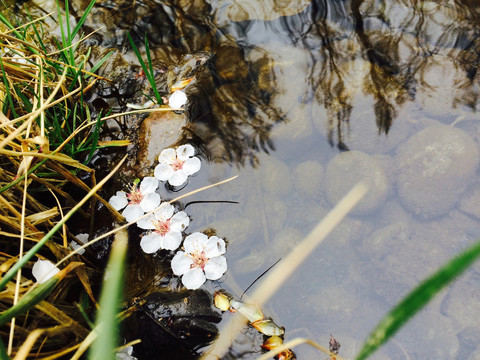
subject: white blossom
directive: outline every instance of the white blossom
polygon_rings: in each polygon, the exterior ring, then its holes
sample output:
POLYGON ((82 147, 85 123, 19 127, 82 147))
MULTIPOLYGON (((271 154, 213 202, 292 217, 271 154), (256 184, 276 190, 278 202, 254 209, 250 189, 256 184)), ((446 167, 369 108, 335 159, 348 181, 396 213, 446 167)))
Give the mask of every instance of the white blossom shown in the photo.
POLYGON ((198 289, 207 279, 212 280, 217 280, 226 272, 227 268, 226 258, 222 255, 226 250, 226 246, 224 240, 215 236, 208 237, 202 233, 196 232, 186 237, 183 247, 185 251, 178 251, 172 260, 171 265, 174 274, 182 277, 182 283, 188 289, 198 289))
POLYGON ((201 164, 200 159, 194 156, 195 151, 192 145, 186 144, 177 148, 176 150, 171 148, 164 149, 159 156, 159 164, 155 167, 154 176, 161 181, 168 181, 173 186, 182 186, 187 180, 188 176, 192 175, 199 171, 201 164))
POLYGON ((153 231, 142 237, 140 244, 142 250, 146 253, 154 253, 160 249, 175 250, 180 246, 182 239, 182 232, 189 224, 189 219, 187 214, 183 211, 176 213, 173 205, 165 203, 151 215, 138 221, 137 224, 140 228, 153 231))
POLYGON ((130 188, 130 192, 127 193, 123 191, 117 191, 115 195, 110 198, 109 203, 117 210, 124 209, 122 214, 128 222, 134 221, 146 213, 155 209, 160 203, 160 195, 156 191, 158 187, 158 180, 154 177, 145 177, 138 186, 134 183, 130 188))

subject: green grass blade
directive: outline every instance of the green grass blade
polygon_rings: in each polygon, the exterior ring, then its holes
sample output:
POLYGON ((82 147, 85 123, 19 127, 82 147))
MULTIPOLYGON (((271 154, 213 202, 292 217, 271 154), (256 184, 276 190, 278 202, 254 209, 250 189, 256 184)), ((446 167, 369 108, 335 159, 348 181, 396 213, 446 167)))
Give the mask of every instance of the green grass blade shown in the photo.
MULTIPOLYGON (((90 71, 91 73, 95 73, 103 64, 115 51, 111 51, 107 54, 91 68, 90 71)), ((91 76, 87 74, 85 78, 89 78, 87 77, 91 76)))
MULTIPOLYGON (((158 103, 158 104, 162 104, 162 100, 161 97, 158 92, 155 81, 154 77, 153 77, 143 59, 139 51, 129 33, 127 33, 127 37, 132 48, 149 82, 155 94, 156 99, 158 103)), ((149 49, 147 46, 147 53, 149 53, 149 49)))
POLYGON ((47 296, 48 296, 60 280, 60 276, 61 275, 57 274, 45 282, 41 284, 32 291, 20 299, 20 300, 16 305, 9 308, 0 314, 0 326, 4 325, 13 318, 17 316, 26 312, 32 308, 47 296))
POLYGON ((10 359, 10 358, 7 353, 7 351, 0 337, 0 359, 4 359, 6 360, 10 359))
POLYGON ((145 42, 146 52, 148 67, 150 73, 148 77, 153 90, 158 104, 162 104, 162 100, 160 95, 156 86, 154 72, 151 57, 150 50, 148 42, 147 36, 145 33, 145 42))
POLYGON ((87 158, 84 163, 86 165, 89 163, 93 156, 97 148, 98 144, 100 129, 103 123, 101 121, 101 112, 100 112, 97 117, 97 121, 92 135, 90 139, 89 137, 89 142, 91 142, 91 146, 89 154, 87 158))
POLYGON ((108 265, 108 276, 104 281, 99 303, 100 308, 97 314, 96 324, 98 331, 97 337, 90 350, 89 355, 89 359, 94 360, 100 359, 105 360, 115 360, 115 350, 118 345, 119 333, 118 329, 119 325, 118 311, 123 297, 123 284, 124 264, 128 242, 128 231, 124 228, 116 233, 114 244, 113 242, 108 265))
POLYGON ((480 257, 480 243, 477 243, 466 250, 466 251, 455 257, 429 277, 412 291, 385 316, 369 336, 355 359, 360 360, 365 359, 376 350, 390 338, 412 317, 421 309, 441 290, 471 265, 476 260, 480 257))
POLYGON ((2 72, 2 76, 5 88, 6 100, 7 100, 4 104, 4 108, 2 112, 7 113, 8 106, 9 106, 14 118, 18 117, 17 112, 16 114, 15 108, 12 97, 10 93, 10 89, 9 84, 4 67, 3 62, 0 56, 0 68, 2 72))
POLYGON ((77 34, 81 27, 84 23, 88 15, 96 2, 96 0, 92 0, 85 10, 84 11, 82 16, 79 20, 77 24, 74 29, 73 29, 71 34, 72 38, 73 39, 77 34))

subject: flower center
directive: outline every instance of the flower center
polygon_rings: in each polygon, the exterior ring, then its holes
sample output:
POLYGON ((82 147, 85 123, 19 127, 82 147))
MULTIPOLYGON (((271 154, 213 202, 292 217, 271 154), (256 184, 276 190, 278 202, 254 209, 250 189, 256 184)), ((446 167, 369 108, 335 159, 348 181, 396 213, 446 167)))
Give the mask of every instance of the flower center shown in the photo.
POLYGON ((176 159, 171 165, 175 172, 176 171, 181 170, 185 161, 184 161, 177 159, 176 159))
POLYGON ((203 271, 205 266, 208 262, 209 258, 205 256, 205 252, 203 250, 202 252, 189 254, 193 262, 190 266, 190 268, 200 267, 203 271))
POLYGON ((158 221, 155 225, 155 232, 159 233, 162 237, 163 236, 169 232, 171 227, 170 226, 170 219, 169 219, 165 221, 158 221))
POLYGON ((127 195, 127 197, 130 203, 133 204, 141 204, 139 203, 143 200, 144 196, 141 192, 136 186, 137 185, 132 185, 131 188, 130 192, 127 195))

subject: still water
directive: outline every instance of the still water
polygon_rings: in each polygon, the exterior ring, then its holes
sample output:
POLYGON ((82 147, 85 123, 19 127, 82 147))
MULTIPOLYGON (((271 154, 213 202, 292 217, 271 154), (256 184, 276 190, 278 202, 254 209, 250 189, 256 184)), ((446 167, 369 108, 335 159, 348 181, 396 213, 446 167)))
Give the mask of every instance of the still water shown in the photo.
MULTIPOLYGON (((98 1, 89 26, 106 25, 91 44, 100 49, 120 49, 125 53, 125 32, 130 31, 140 44, 146 32, 161 81, 189 54, 210 59, 195 72, 196 82, 188 87, 187 121, 182 138, 196 145, 203 160, 201 170, 181 193, 239 174, 233 182, 186 199, 185 204, 192 220, 187 232, 213 230, 228 241, 227 256, 229 270, 221 282, 205 286, 210 292, 223 287, 237 296, 276 260, 286 256, 358 180, 367 178, 374 185, 372 191, 312 254, 262 310, 286 329, 285 340, 304 336, 327 346, 331 333, 341 344, 340 356, 352 359, 367 335, 386 312, 427 275, 480 236, 480 215, 478 171, 480 126, 478 117, 480 46, 479 39, 480 11, 474 0, 415 1, 407 0, 219 1, 98 1)), ((380 359, 479 359, 480 269, 477 264, 435 299, 373 357, 380 359)), ((234 345, 234 358, 254 359, 263 339, 250 330, 234 345)), ((306 345, 294 349, 299 359, 326 358, 306 345)), ((121 123, 115 137, 134 137, 136 131, 121 123)), ((121 67, 106 69, 119 77, 121 67)), ((124 63, 136 63, 135 58, 125 55, 124 63)), ((82 0, 71 6, 82 10, 82 0)), ((105 100, 119 108, 123 104, 105 100)))

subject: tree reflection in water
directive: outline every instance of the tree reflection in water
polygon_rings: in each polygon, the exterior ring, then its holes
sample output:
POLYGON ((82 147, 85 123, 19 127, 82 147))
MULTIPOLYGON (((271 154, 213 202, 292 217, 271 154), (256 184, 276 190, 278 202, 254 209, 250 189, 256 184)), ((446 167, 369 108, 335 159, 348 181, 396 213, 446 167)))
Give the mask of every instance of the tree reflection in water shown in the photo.
MULTIPOLYGON (((371 97, 378 136, 388 133, 402 105, 411 100, 422 106, 437 106, 431 102, 432 93, 442 87, 455 87, 454 98, 434 99, 448 107, 464 107, 476 110, 478 100, 479 30, 479 10, 474 0, 454 0, 443 2, 408 0, 325 0, 303 1, 294 15, 288 3, 268 10, 249 0, 239 2, 219 1, 214 2, 171 0, 163 1, 143 0, 134 3, 99 1, 94 10, 92 28, 97 24, 105 24, 106 31, 97 37, 99 42, 106 47, 125 47, 125 34, 128 30, 141 45, 146 33, 151 44, 155 59, 171 68, 180 63, 185 54, 210 53, 212 58, 198 75, 197 82, 189 91, 193 100, 189 112, 191 123, 184 137, 197 139, 212 160, 243 163, 248 159, 255 164, 255 154, 260 150, 268 151, 274 147, 269 134, 276 123, 288 121, 286 101, 281 95, 287 91, 278 81, 276 50, 303 49, 306 59, 291 63, 304 71, 303 78, 286 79, 287 84, 302 82, 299 101, 307 105, 318 104, 326 109, 327 137, 331 145, 345 150, 349 148, 348 134, 356 96, 371 97), (440 70, 447 74, 448 79, 443 79, 440 70)), ((81 9, 81 0, 76 5, 81 9)))

